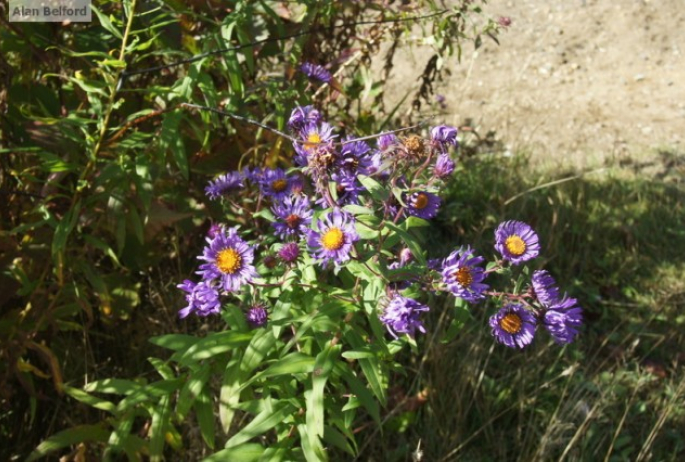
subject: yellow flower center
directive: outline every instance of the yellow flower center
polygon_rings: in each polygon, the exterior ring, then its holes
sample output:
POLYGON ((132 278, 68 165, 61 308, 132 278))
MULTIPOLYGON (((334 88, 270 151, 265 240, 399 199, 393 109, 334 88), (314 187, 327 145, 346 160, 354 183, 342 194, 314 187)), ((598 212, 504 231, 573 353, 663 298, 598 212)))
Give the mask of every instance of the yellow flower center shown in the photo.
POLYGON ((516 334, 521 331, 523 322, 520 316, 514 313, 509 313, 502 318, 499 323, 501 328, 506 332, 512 334, 516 334))
POLYGON ((427 194, 423 193, 418 193, 415 197, 413 203, 413 207, 420 210, 424 208, 428 205, 429 201, 429 198, 427 194))
POLYGON ((331 228, 323 234, 321 238, 321 242, 323 246, 326 250, 339 250, 343 246, 344 242, 344 233, 338 228, 331 228))
POLYGON ((315 132, 316 133, 312 133, 307 136, 307 140, 304 144, 305 149, 310 149, 315 147, 321 142, 321 138, 319 134, 315 132))
POLYGON ((228 274, 232 274, 239 270, 242 262, 242 258, 236 250, 232 248, 227 248, 219 252, 217 256, 216 267, 222 272, 228 274))
POLYGON ((473 280, 470 269, 467 267, 460 267, 453 275, 457 281, 462 287, 467 288, 472 284, 473 280))
POLYGON ((526 250, 526 244, 520 236, 516 235, 512 235, 507 238, 505 242, 505 246, 510 253, 515 256, 519 256, 523 255, 526 250))
POLYGON ((271 185, 274 191, 278 193, 279 192, 281 192, 285 190, 287 186, 287 181, 284 179, 279 179, 274 181, 273 181, 271 185))

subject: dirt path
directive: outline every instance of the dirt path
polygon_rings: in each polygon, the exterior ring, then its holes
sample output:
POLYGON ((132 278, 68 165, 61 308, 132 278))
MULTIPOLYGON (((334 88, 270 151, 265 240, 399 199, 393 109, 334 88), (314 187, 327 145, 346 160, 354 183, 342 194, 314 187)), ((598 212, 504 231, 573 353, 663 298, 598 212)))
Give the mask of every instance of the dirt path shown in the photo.
MULTIPOLYGON (((493 128, 512 151, 522 150, 530 152, 534 161, 544 163, 571 163, 579 167, 595 165, 607 158, 629 154, 643 154, 661 148, 683 151, 685 139, 685 0, 492 0, 486 7, 486 13, 510 17, 513 23, 501 36, 501 46, 489 40, 475 53, 467 46, 461 64, 453 64, 449 78, 437 86, 435 91, 447 97, 447 122, 458 124, 470 117, 482 133, 493 128)), ((404 57, 410 70, 423 65, 427 55, 417 50, 404 57)), ((417 83, 409 81, 397 67, 393 79, 401 89, 417 83)))

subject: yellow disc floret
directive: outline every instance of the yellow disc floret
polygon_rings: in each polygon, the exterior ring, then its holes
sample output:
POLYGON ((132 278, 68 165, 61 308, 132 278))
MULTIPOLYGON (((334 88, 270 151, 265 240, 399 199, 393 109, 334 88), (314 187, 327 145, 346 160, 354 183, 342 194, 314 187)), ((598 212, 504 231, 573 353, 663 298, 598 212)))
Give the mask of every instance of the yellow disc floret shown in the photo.
POLYGON ((428 204, 429 202, 429 198, 427 194, 423 193, 418 193, 414 198, 413 203, 413 207, 420 210, 425 208, 428 204))
POLYGON ((278 193, 282 192, 286 189, 287 185, 287 181, 284 179, 280 179, 273 181, 271 184, 273 190, 278 193))
POLYGON ((321 243, 323 247, 327 250, 339 250, 343 246, 344 242, 344 234, 342 230, 338 228, 331 228, 324 233, 321 238, 321 243))
POLYGON ((457 281, 462 287, 467 288, 471 285, 473 281, 473 277, 469 268, 467 267, 460 267, 453 275, 457 281))
POLYGON ((220 251, 217 256, 216 263, 217 268, 222 272, 228 274, 233 274, 241 268, 242 258, 238 251, 232 248, 228 248, 220 251))
POLYGON ((506 332, 510 334, 516 334, 520 332, 522 328, 522 320, 520 316, 514 313, 509 313, 502 318, 499 323, 501 328, 506 332))
POLYGON ((321 138, 319 134, 315 132, 314 133, 310 133, 307 137, 307 142, 304 143, 305 150, 306 149, 311 149, 315 147, 321 142, 321 138))
POLYGON ((520 256, 524 254, 526 250, 526 244, 524 240, 520 236, 516 235, 512 235, 507 238, 505 242, 505 246, 510 253, 515 256, 520 256))

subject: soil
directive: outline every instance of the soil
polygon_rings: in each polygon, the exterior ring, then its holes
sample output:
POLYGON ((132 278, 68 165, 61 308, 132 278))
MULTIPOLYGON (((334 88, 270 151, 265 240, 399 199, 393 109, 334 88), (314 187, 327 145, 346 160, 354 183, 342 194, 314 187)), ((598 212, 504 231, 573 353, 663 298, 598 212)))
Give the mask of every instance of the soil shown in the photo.
MULTIPOLYGON (((492 129, 510 152, 528 152, 534 162, 572 165, 580 168, 594 166, 609 159, 653 153, 658 150, 683 151, 685 138, 685 3, 681 0, 490 0, 483 10, 492 17, 511 17, 511 25, 499 35, 500 45, 487 38, 476 52, 471 45, 465 45, 461 63, 450 62, 446 79, 435 86, 436 93, 444 95, 447 106, 442 116, 444 122, 461 126, 468 117, 482 134, 492 129)), ((430 55, 424 50, 416 47, 400 56, 389 84, 397 86, 399 96, 419 85, 413 78, 430 55)))

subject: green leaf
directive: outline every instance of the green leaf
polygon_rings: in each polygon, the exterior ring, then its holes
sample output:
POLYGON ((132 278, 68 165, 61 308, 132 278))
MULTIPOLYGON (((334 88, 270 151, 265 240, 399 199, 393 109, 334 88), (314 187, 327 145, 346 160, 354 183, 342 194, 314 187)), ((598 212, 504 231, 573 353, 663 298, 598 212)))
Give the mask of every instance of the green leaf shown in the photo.
POLYGON ((167 362, 160 359, 159 358, 149 357, 148 360, 153 366, 157 372, 161 375, 163 379, 167 380, 171 380, 176 376, 172 370, 169 366, 167 362))
POLYGON ((407 230, 414 228, 423 227, 429 227, 430 223, 429 221, 418 217, 410 216, 403 222, 403 227, 407 230))
POLYGON ((110 431, 105 428, 102 424, 97 424, 93 425, 84 425, 71 428, 60 432, 50 437, 46 440, 39 444, 37 448, 32 452, 26 460, 26 462, 31 462, 46 456, 51 453, 60 449, 82 442, 98 441, 103 442, 107 441, 110 431))
POLYGON ((421 247, 414 237, 410 233, 398 226, 390 222, 385 223, 386 228, 390 230, 400 236, 401 240, 408 246, 414 256, 421 265, 426 265, 426 261, 421 247))
POLYGON ((225 448, 233 448, 249 440, 266 432, 286 420, 287 417, 296 411, 295 406, 289 402, 285 401, 275 401, 266 406, 268 407, 256 416, 253 420, 244 427, 227 442, 225 448))
POLYGON ((40 167, 45 170, 51 172, 76 171, 78 167, 74 164, 66 161, 54 154, 45 152, 37 152, 36 154, 40 159, 40 167))
POLYGON ((150 442, 149 446, 150 460, 154 462, 157 462, 162 460, 165 437, 165 430, 169 424, 170 406, 170 396, 163 396, 160 400, 158 404, 154 405, 152 411, 152 417, 150 429, 150 442))
POLYGON ((123 40, 123 37, 121 33, 112 23, 110 18, 103 13, 95 6, 91 6, 92 11, 97 15, 99 20, 102 27, 108 31, 117 38, 123 40))
MULTIPOLYGON (((245 58, 248 70, 251 75, 255 75, 255 64, 253 54, 253 47, 249 47, 242 50, 242 54, 245 58)), ((240 44, 243 45, 251 43, 253 41, 248 35, 242 27, 237 27, 236 31, 240 44)))
POLYGON ((119 411, 123 411, 136 405, 146 402, 155 402, 159 399, 177 391, 183 383, 183 379, 181 378, 171 380, 163 380, 142 386, 119 402, 117 408, 119 411))
POLYGON ((323 440, 329 444, 337 447, 345 451, 351 455, 356 457, 356 452, 347 439, 344 435, 334 428, 330 426, 326 426, 324 430, 323 440))
POLYGON ((140 244, 145 244, 144 237, 143 223, 139 214, 136 208, 130 207, 128 211, 128 222, 131 226, 136 237, 140 244))
POLYGON ((280 442, 276 445, 272 445, 264 451, 258 462, 279 462, 283 461, 288 453, 288 449, 292 446, 295 440, 294 438, 290 438, 280 442))
MULTIPOLYGON (((251 340, 253 334, 233 331, 223 331, 225 332, 214 333, 209 335, 192 346, 182 354, 178 360, 179 365, 189 366, 192 363, 196 363, 201 360, 207 359, 245 345, 251 340)), ((176 352, 172 358, 178 355, 176 352)))
POLYGON ((315 358, 305 354, 297 352, 294 352, 273 363, 265 370, 257 374, 244 385, 243 388, 248 384, 264 378, 302 373, 309 373, 313 371, 315 364, 315 358))
POLYGON ((257 332, 254 337, 246 349, 242 360, 240 369, 245 372, 249 373, 261 364, 263 359, 271 352, 272 348, 277 342, 272 330, 262 330, 257 332))
POLYGON ((228 432, 234 415, 234 407, 238 404, 243 385, 244 380, 253 370, 261 365, 263 360, 272 350, 276 342, 276 338, 272 330, 257 330, 246 349, 241 360, 229 362, 225 372, 220 394, 219 414, 221 423, 225 432, 228 432))
POLYGON ((65 250, 69 234, 71 233, 77 222, 79 217, 81 206, 81 202, 79 199, 74 206, 67 211, 58 224, 53 237, 52 246, 52 252, 53 258, 60 254, 65 250))
POLYGON ((365 349, 347 351, 342 353, 342 357, 349 359, 354 359, 369 358, 376 357, 377 354, 369 348, 363 348, 365 349))
POLYGON ((328 457, 318 437, 309 437, 307 434, 307 427, 304 425, 298 425, 298 431, 300 434, 302 445, 302 449, 306 459, 309 462, 316 462, 327 461, 328 457))
POLYGON ((194 403, 196 415, 202 436, 204 441, 211 449, 215 449, 215 424, 214 413, 211 398, 207 389, 205 389, 198 396, 194 403))
POLYGON ((89 383, 83 388, 87 392, 94 392, 110 394, 118 394, 127 395, 135 391, 140 389, 141 385, 133 381, 122 379, 105 379, 89 383))
POLYGON ((153 191, 153 185, 151 175, 151 171, 150 156, 140 152, 136 157, 136 163, 135 167, 136 175, 133 177, 136 184, 136 191, 142 200, 145 211, 149 211, 152 199, 153 191))
MULTIPOLYGON (((385 388, 383 384, 383 378, 380 371, 381 371, 380 364, 377 358, 361 358, 358 361, 372 391, 383 406, 386 402, 385 388)), ((350 329, 345 333, 345 337, 355 349, 359 349, 365 346, 366 342, 362 338, 356 331, 350 329)))
POLYGON ((79 78, 72 77, 68 77, 69 80, 77 85, 90 96, 95 96, 92 94, 98 94, 105 97, 107 96, 105 83, 101 82, 92 80, 83 80, 79 78))
POLYGON ((370 208, 357 205, 353 204, 350 204, 343 207, 343 209, 358 218, 361 215, 365 215, 374 216, 375 214, 374 210, 370 208))
POLYGON ((108 461, 110 458, 109 453, 112 451, 116 451, 125 450, 126 444, 131 435, 131 431, 136 414, 133 412, 129 412, 121 418, 117 420, 114 430, 111 432, 107 441, 107 447, 103 459, 108 461))
POLYGON ((118 268, 122 266, 116 254, 110 246, 106 243, 100 239, 88 234, 83 234, 82 236, 85 242, 100 250, 106 254, 118 268))
POLYGON ((251 462, 259 460, 262 455, 265 451, 265 448, 256 443, 249 443, 222 450, 204 459, 203 462, 224 462, 228 461, 251 462))
POLYGON ((327 345, 317 356, 312 374, 312 387, 306 398, 306 419, 307 433, 310 437, 314 436, 323 437, 324 429, 324 388, 341 350, 341 345, 332 346, 329 342, 327 345))
POLYGON ((179 393, 178 402, 176 412, 181 420, 184 418, 192 406, 195 400, 200 394, 209 378, 211 370, 211 366, 210 363, 206 363, 197 371, 190 372, 188 379, 179 393))
POLYGON ((351 369, 342 363, 338 363, 335 368, 337 374, 343 378, 353 392, 369 414, 374 420, 377 425, 381 426, 380 409, 378 402, 374 398, 372 394, 359 378, 355 375, 351 369))
POLYGON ((248 374, 241 370, 241 361, 238 359, 232 359, 228 364, 224 374, 223 380, 220 392, 219 407, 219 416, 224 432, 228 433, 235 413, 234 408, 238 405, 242 388, 241 387, 244 377, 248 374))
POLYGON ((150 338, 149 342, 160 347, 173 350, 179 352, 184 352, 202 339, 194 336, 182 334, 169 334, 167 335, 159 336, 150 338))
POLYGON ((189 175, 189 165, 183 140, 180 131, 180 124, 182 117, 181 112, 171 112, 166 115, 162 124, 160 135, 160 144, 161 148, 170 152, 184 179, 188 181, 189 175))
POLYGON ((359 174, 358 178, 361 184, 367 189, 369 193, 376 202, 385 202, 389 196, 389 192, 387 188, 383 186, 373 178, 359 174))
POLYGON ((82 390, 63 385, 61 390, 73 398, 92 407, 109 412, 115 415, 117 414, 116 406, 111 402, 98 398, 87 393, 82 390))

